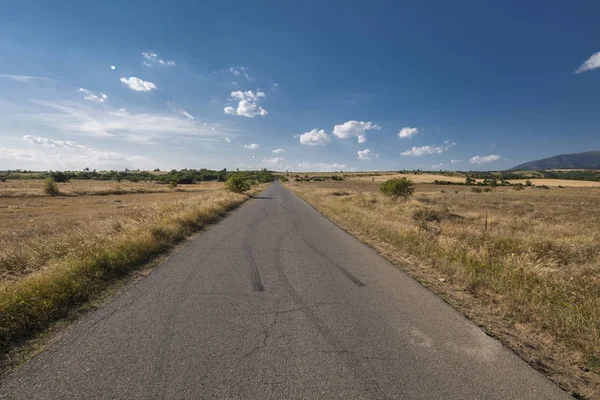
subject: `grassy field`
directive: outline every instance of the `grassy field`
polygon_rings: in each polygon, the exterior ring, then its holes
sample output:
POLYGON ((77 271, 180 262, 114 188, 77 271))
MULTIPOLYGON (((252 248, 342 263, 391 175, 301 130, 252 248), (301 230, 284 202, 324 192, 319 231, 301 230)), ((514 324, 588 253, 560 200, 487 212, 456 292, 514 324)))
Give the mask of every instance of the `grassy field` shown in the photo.
POLYGON ((493 335, 497 336, 524 358, 565 388, 588 398, 600 397, 600 188, 584 187, 515 190, 509 187, 500 187, 491 192, 475 193, 467 186, 417 183, 415 194, 408 200, 391 201, 377 191, 383 176, 348 178, 344 181, 306 182, 287 182, 290 188, 342 227, 369 244, 445 298, 493 335))
MULTIPOLYGON (((124 194, 129 190, 135 193, 114 195, 104 194, 108 187, 115 187, 117 182, 79 181, 61 184, 60 189, 72 196, 43 196, 37 192, 42 182, 30 180, 19 182, 20 191, 14 190, 14 182, 3 182, 13 187, 11 196, 0 198, 0 350, 4 353, 16 342, 36 331, 40 331, 78 306, 101 293, 111 282, 159 254, 201 227, 217 220, 230 210, 246 200, 249 196, 226 191, 223 183, 212 182, 186 186, 180 191, 161 186, 165 193, 151 191, 137 194, 137 188, 154 184, 120 184, 124 194), (75 195, 82 192, 91 195, 75 195)), ((261 190, 265 185, 257 187, 254 191, 261 190)))
MULTIPOLYGON (((138 193, 172 193, 174 190, 169 185, 152 182, 137 182, 137 183, 126 181, 118 182, 114 181, 92 180, 71 180, 70 182, 64 183, 57 183, 59 194, 63 196, 104 195, 138 193)), ((5 182, 0 182, 0 198, 46 197, 49 195, 44 192, 45 179, 29 179, 27 180, 8 180, 5 182)), ((196 184, 182 184, 177 186, 176 190, 185 192, 204 191, 211 187, 217 189, 223 186, 216 182, 207 182, 200 186, 196 184)))

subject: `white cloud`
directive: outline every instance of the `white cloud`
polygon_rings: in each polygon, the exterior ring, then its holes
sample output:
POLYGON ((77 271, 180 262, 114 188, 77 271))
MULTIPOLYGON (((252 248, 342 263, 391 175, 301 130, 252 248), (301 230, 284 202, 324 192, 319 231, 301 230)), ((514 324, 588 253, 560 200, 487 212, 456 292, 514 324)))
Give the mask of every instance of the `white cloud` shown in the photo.
POLYGON ((351 120, 346 122, 343 124, 334 126, 333 133, 335 136, 341 139, 347 139, 357 137, 359 143, 363 143, 367 142, 367 138, 365 134, 367 130, 376 130, 381 129, 381 127, 370 122, 367 122, 351 120))
POLYGON ((123 109, 116 110, 107 106, 102 108, 86 106, 82 104, 66 102, 36 102, 48 108, 52 112, 24 115, 25 119, 47 126, 62 132, 67 132, 86 136, 113 137, 141 143, 151 143, 154 138, 182 135, 188 135, 193 136, 198 140, 209 142, 221 142, 223 133, 233 131, 219 125, 215 125, 220 130, 212 131, 213 126, 183 117, 148 113, 133 113, 123 109))
POLYGON ((596 52, 578 68, 575 72, 577 74, 594 69, 599 68, 600 68, 600 52, 596 52))
POLYGON ((24 135, 24 140, 35 145, 40 145, 53 148, 41 151, 17 152, 12 152, 8 158, 19 160, 28 160, 30 157, 35 164, 34 168, 39 169, 44 167, 52 169, 53 168, 80 169, 86 167, 96 168, 96 167, 104 169, 108 167, 126 168, 129 167, 148 168, 152 165, 146 157, 136 156, 130 156, 114 152, 98 151, 86 146, 70 141, 57 140, 49 138, 30 135, 24 135))
POLYGON ((285 150, 283 149, 275 149, 271 151, 273 152, 272 153, 278 154, 285 153, 285 150))
POLYGON ((345 171, 343 170, 350 171, 355 169, 350 167, 345 164, 331 163, 312 163, 304 162, 298 164, 299 171, 314 172, 326 172, 345 171))
POLYGON ((359 159, 364 160, 369 160, 373 158, 374 157, 378 157, 379 155, 368 149, 364 149, 366 150, 359 151, 357 152, 358 156, 359 159))
POLYGON ((260 146, 259 144, 253 143, 251 144, 245 144, 241 146, 244 148, 254 150, 259 148, 260 146))
POLYGON ((499 155, 489 155, 487 156, 476 156, 472 157, 469 161, 469 163, 474 164, 484 164, 493 162, 501 159, 502 157, 499 155))
POLYGON ((253 79, 248 73, 249 68, 242 66, 239 66, 235 67, 231 67, 228 69, 231 74, 236 77, 244 76, 247 80, 253 80, 253 79))
POLYGON ((30 83, 35 81, 48 82, 54 82, 54 80, 49 78, 34 76, 21 75, 5 74, 0 74, 0 78, 3 78, 12 80, 24 83, 30 83))
POLYGON ((102 103, 109 98, 105 93, 100 93, 100 95, 98 95, 93 92, 83 88, 79 88, 78 91, 84 93, 84 97, 86 100, 102 103))
POLYGON ((154 65, 159 65, 168 67, 172 67, 177 66, 175 62, 171 60, 164 60, 160 58, 159 57, 157 53, 149 51, 150 52, 143 52, 142 54, 144 58, 143 66, 144 65, 148 67, 152 67, 154 65))
POLYGON ((223 139, 228 143, 232 143, 232 140, 230 138, 226 137, 223 139))
POLYGON ((459 160, 453 159, 452 161, 451 159, 451 164, 458 164, 463 162, 463 160, 459 160))
POLYGON ((304 145, 309 145, 313 146, 320 145, 326 145, 330 140, 330 136, 322 129, 320 130, 316 129, 312 130, 299 135, 295 135, 295 137, 299 138, 300 143, 304 145))
POLYGON ((444 163, 438 163, 440 164, 436 164, 432 165, 432 169, 442 169, 444 165, 444 163))
POLYGON ((411 149, 401 153, 402 156, 420 156, 436 154, 440 154, 448 150, 456 145, 456 143, 445 143, 444 145, 436 146, 430 146, 430 145, 418 147, 414 146, 411 149))
POLYGON ((136 77, 123 78, 124 77, 119 80, 126 85, 131 89, 135 91, 139 91, 148 92, 152 90, 158 88, 153 82, 145 81, 136 77))
POLYGON ((419 134, 419 130, 417 128, 405 127, 399 131, 398 136, 402 139, 404 139, 409 138, 418 134, 419 134))
POLYGON ((286 160, 284 158, 278 157, 274 157, 276 158, 268 158, 262 159, 262 161, 260 167, 270 169, 268 170, 273 170, 280 171, 285 169, 286 160))
POLYGON ((266 97, 265 93, 260 91, 254 92, 250 90, 245 92, 239 91, 235 91, 231 92, 229 101, 238 103, 236 108, 229 106, 225 107, 224 110, 225 114, 237 115, 252 118, 257 115, 264 116, 268 115, 268 111, 258 105, 260 99, 266 97))
POLYGON ((117 69, 117 67, 113 65, 110 66, 110 67, 113 71, 117 69))
POLYGON ((62 141, 31 135, 24 135, 23 139, 31 143, 35 144, 44 145, 52 147, 62 147, 66 148, 87 150, 90 149, 85 146, 76 144, 75 142, 67 141, 62 141))

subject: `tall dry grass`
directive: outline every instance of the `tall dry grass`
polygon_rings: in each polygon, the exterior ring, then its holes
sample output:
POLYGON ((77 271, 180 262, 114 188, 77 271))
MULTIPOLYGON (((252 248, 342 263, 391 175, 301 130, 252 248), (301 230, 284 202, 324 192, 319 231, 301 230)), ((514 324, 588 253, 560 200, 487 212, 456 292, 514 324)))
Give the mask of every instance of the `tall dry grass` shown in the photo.
POLYGON ((340 225, 377 248, 389 250, 424 265, 431 281, 441 279, 459 287, 467 294, 490 306, 485 309, 515 326, 525 327, 524 331, 536 333, 572 353, 571 361, 600 374, 600 369, 596 364, 600 353, 600 190, 592 188, 532 189, 521 191, 504 188, 488 193, 473 193, 464 187, 417 185, 416 195, 407 201, 391 201, 378 193, 376 184, 367 185, 356 182, 289 183, 290 188, 340 225))
MULTIPOLYGON (((151 259, 201 227, 217 220, 230 210, 245 201, 249 196, 225 191, 221 183, 221 189, 192 195, 183 199, 152 204, 130 213, 125 217, 116 213, 106 218, 90 219, 63 232, 59 230, 46 232, 42 241, 35 235, 21 235, 10 241, 10 233, 4 235, 4 246, 0 254, 0 268, 3 272, 3 279, 0 285, 0 349, 5 350, 19 338, 44 328, 54 321, 66 315, 76 306, 99 294, 117 277, 151 259)), ((60 225, 60 213, 53 216, 60 225)))

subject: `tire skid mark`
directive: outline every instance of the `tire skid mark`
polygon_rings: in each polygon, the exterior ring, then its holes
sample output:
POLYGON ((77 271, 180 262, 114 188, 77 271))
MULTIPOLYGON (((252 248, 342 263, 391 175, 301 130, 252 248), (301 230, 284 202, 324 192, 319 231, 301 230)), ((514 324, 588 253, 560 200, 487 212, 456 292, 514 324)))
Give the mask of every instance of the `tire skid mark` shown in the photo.
POLYGON ((250 274, 252 285, 254 291, 263 292, 264 288, 255 259, 251 251, 248 241, 246 239, 245 246, 245 250, 249 257, 250 263, 250 274))
MULTIPOLYGON (((348 369, 352 375, 361 385, 366 393, 380 393, 378 383, 372 378, 367 378, 369 375, 362 365, 360 357, 353 352, 346 349, 340 341, 336 339, 320 318, 313 312, 313 308, 303 300, 301 296, 296 290, 287 277, 282 267, 283 265, 281 247, 289 235, 300 225, 304 222, 294 210, 284 207, 298 218, 289 229, 286 230, 278 239, 276 243, 275 252, 277 255, 276 272, 278 277, 297 306, 298 311, 302 312, 307 318, 322 338, 332 347, 334 352, 339 354, 342 362, 348 366, 348 369)), ((376 399, 381 396, 375 396, 376 399)))
MULTIPOLYGON (((357 286, 362 287, 366 286, 366 284, 356 277, 345 268, 334 260, 324 252, 318 249, 301 235, 300 234, 300 239, 315 253, 319 255, 326 260, 329 264, 333 265, 336 269, 348 279, 357 286)), ((298 218, 303 221, 303 218, 299 216, 297 212, 287 207, 283 207, 283 203, 290 201, 290 198, 286 198, 287 201, 283 201, 280 205, 285 209, 291 212, 298 218)), ((275 249, 277 252, 281 251, 280 247, 275 249)), ((295 224, 294 228, 298 227, 295 224)))

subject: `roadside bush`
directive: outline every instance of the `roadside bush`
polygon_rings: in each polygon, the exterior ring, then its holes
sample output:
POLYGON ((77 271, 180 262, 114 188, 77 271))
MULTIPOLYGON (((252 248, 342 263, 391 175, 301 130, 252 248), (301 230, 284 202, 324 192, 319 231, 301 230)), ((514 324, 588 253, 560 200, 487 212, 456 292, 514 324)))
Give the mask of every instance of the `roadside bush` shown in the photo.
POLYGON ((344 179, 344 177, 337 175, 332 175, 331 178, 331 180, 336 181, 343 181, 344 179))
POLYGON ((59 190, 58 186, 54 180, 54 179, 50 177, 46 180, 44 188, 45 193, 52 196, 59 194, 59 190))
POLYGON ((414 193, 414 183, 410 180, 405 177, 400 178, 396 178, 385 181, 380 187, 380 191, 385 195, 395 200, 401 197, 406 198, 414 193))
POLYGON ((246 191, 250 190, 251 186, 249 181, 244 177, 240 175, 232 175, 227 179, 226 184, 227 189, 235 193, 242 193, 246 191))
POLYGON ((472 187, 471 190, 472 192, 477 193, 482 193, 483 189, 482 191, 482 188, 478 187, 472 187))
POLYGON ((169 187, 175 189, 178 185, 177 181, 173 180, 169 183, 169 187))

